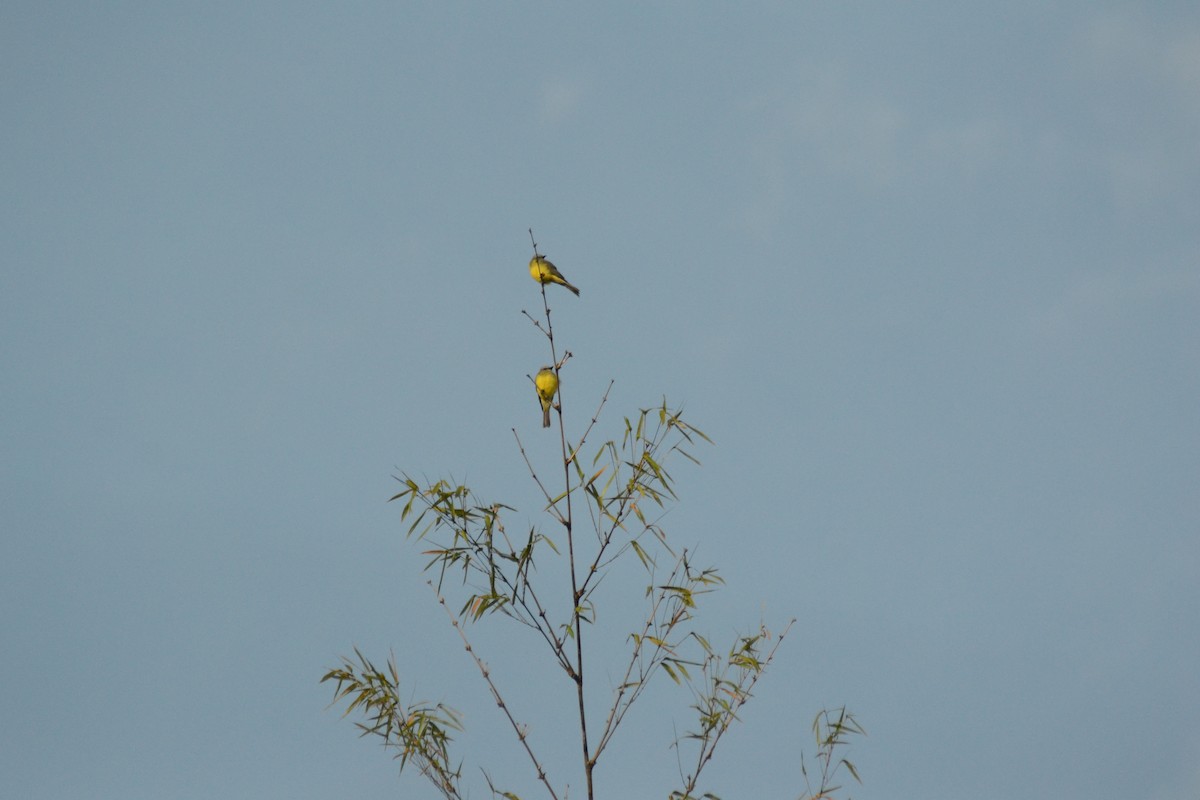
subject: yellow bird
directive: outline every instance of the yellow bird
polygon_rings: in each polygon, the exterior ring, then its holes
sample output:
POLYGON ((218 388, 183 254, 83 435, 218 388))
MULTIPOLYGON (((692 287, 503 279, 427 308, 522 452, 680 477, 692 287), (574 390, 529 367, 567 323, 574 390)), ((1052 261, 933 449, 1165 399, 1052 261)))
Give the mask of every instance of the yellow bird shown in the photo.
POLYGON ((554 264, 541 255, 534 255, 529 264, 531 277, 541 284, 554 283, 564 286, 578 297, 580 293, 579 289, 567 281, 554 264))
POLYGON ((542 368, 537 374, 534 381, 543 413, 543 428, 550 428, 550 410, 552 406, 554 397, 558 390, 559 382, 557 375, 552 368, 547 366, 542 368))

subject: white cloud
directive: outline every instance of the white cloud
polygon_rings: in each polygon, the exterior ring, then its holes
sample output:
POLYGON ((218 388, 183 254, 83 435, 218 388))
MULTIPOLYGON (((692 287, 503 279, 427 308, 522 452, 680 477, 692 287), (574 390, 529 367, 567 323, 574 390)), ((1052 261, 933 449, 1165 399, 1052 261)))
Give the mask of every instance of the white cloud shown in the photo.
POLYGON ((756 237, 765 237, 774 229, 789 206, 799 198, 811 196, 812 187, 832 178, 871 193, 881 192, 900 178, 907 165, 902 151, 910 135, 908 121, 898 104, 866 94, 847 84, 837 68, 826 66, 804 68, 797 83, 772 87, 743 102, 737 117, 745 123, 745 177, 748 197, 740 211, 741 224, 756 237))
POLYGON ((777 90, 759 99, 750 110, 751 116, 765 123, 760 138, 767 143, 774 143, 779 155, 803 171, 819 171, 853 179, 869 187, 879 188, 892 182, 903 167, 902 151, 909 127, 907 117, 897 105, 887 100, 866 95, 849 86, 834 70, 813 70, 814 77, 786 91, 777 90))
POLYGON ((1190 20, 1161 21, 1153 20, 1143 11, 1125 10, 1104 10, 1085 22, 1077 36, 1076 61, 1082 69, 1106 78, 1122 72, 1127 77, 1142 77, 1161 82, 1171 91, 1194 101, 1200 97, 1200 16, 1190 20))
POLYGON ((1102 11, 1082 25, 1068 51, 1071 67, 1084 90, 1092 98, 1091 113, 1096 125, 1080 148, 1087 160, 1108 176, 1113 198, 1119 208, 1133 209, 1195 191, 1195 182, 1200 179, 1200 15, 1190 20, 1154 20, 1145 11, 1108 11, 1102 11))
POLYGON ((1184 267, 1156 269, 1143 268, 1126 272, 1113 271, 1082 274, 1075 277, 1061 294, 1047 306, 1032 313, 1022 326, 1027 336, 1042 343, 1056 343, 1069 346, 1111 326, 1151 316, 1162 303, 1188 296, 1200 307, 1200 274, 1184 267))
POLYGON ((1127 12, 1102 11, 1079 21, 1062 42, 1056 58, 1053 42, 1042 54, 1041 75, 1026 87, 1032 94, 1023 95, 1010 83, 989 102, 965 92, 946 63, 946 82, 958 95, 924 93, 917 96, 888 93, 888 84, 835 62, 798 64, 793 74, 745 102, 739 110, 746 150, 748 199, 742 213, 746 227, 762 235, 774 227, 790 205, 803 200, 807 189, 832 178, 840 186, 869 196, 935 186, 964 198, 981 184, 1008 173, 1059 194, 1086 193, 1088 200, 1108 206, 1117 217, 1138 216, 1195 203, 1200 182, 1200 13, 1174 22, 1134 10, 1127 12))
POLYGON ((1016 126, 997 115, 948 117, 925 116, 893 99, 847 80, 836 66, 807 67, 795 85, 775 88, 746 103, 739 113, 753 125, 746 129, 749 165, 746 173, 753 184, 752 199, 743 214, 747 227, 761 235, 774 226, 781 205, 804 192, 804 187, 830 179, 871 195, 883 193, 914 180, 932 183, 974 181, 1000 165, 1019 144, 1020 133, 1016 126))
POLYGON ((574 114, 579 107, 584 93, 582 84, 558 76, 543 83, 540 88, 538 100, 538 119, 541 124, 559 124, 574 114))
POLYGON ((930 128, 922 132, 920 139, 921 160, 926 168, 947 170, 968 178, 973 178, 988 170, 998 167, 1003 158, 1018 145, 1020 134, 1015 125, 998 117, 994 118, 974 118, 930 128))

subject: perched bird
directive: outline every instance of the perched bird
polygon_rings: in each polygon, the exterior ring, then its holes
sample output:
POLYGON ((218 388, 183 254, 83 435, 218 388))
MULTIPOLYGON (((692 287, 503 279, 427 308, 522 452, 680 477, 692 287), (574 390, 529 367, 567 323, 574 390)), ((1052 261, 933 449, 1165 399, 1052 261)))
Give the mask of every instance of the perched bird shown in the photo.
POLYGON ((535 255, 529 263, 530 273, 533 279, 542 284, 553 283, 564 286, 579 297, 580 290, 567 281, 554 264, 541 255, 535 255))
POLYGON ((550 428, 550 410, 552 406, 554 397, 558 389, 559 383, 558 377, 552 368, 547 366, 542 368, 536 375, 534 382, 543 412, 543 428, 550 428))

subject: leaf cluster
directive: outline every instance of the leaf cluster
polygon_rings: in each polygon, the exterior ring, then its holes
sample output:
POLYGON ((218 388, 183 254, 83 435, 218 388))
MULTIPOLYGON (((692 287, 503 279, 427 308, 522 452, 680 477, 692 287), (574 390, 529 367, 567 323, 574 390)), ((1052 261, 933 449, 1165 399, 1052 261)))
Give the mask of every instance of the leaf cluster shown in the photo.
POLYGON ((833 783, 838 771, 843 768, 861 785, 861 780, 854 764, 845 757, 835 759, 836 752, 847 745, 850 736, 866 735, 866 731, 858 722, 854 715, 843 706, 835 710, 823 710, 815 717, 812 727, 813 734, 817 744, 817 760, 819 767, 819 780, 816 792, 812 790, 811 780, 807 765, 801 756, 801 767, 808 793, 799 800, 826 800, 843 787, 833 783))
POLYGON ((402 702, 399 695, 399 674, 393 658, 389 658, 386 670, 379 669, 355 648, 356 662, 344 657, 342 667, 328 671, 320 682, 336 681, 333 702, 348 701, 343 717, 359 709, 367 719, 368 723, 356 722, 362 736, 372 735, 381 738, 385 747, 397 750, 395 757, 400 760, 401 770, 411 761, 446 798, 460 798, 458 783, 461 777, 461 765, 450 767, 449 745, 452 740, 451 732, 462 730, 461 713, 440 703, 432 704, 425 701, 402 702))

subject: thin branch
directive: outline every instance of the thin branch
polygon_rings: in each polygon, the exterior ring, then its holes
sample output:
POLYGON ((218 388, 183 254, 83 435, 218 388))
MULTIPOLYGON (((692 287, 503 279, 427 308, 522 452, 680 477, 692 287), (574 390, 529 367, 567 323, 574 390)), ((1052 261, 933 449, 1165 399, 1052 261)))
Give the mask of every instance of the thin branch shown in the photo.
MULTIPOLYGON (((665 643, 661 637, 655 637, 654 649, 650 656, 650 667, 638 667, 638 680, 630 681, 635 668, 641 661, 643 643, 647 641, 647 635, 654 626, 660 606, 669 597, 666 592, 659 591, 654 594, 654 600, 640 635, 634 635, 634 645, 631 649, 630 660, 621 683, 618 688, 595 750, 596 760, 606 747, 629 709, 641 694, 647 684, 647 678, 654 669, 658 656, 665 648, 665 643), (632 692, 623 706, 622 700, 632 688, 632 692)), ((668 585, 675 583, 683 562, 678 561, 667 580, 668 585)))
POLYGON ((504 713, 535 768, 538 779, 543 783, 551 797, 558 800, 557 796, 547 777, 546 773, 529 745, 526 729, 516 721, 491 677, 487 666, 474 651, 461 624, 431 581, 426 581, 427 585, 431 588, 463 642, 466 650, 475 662, 489 688, 498 706, 504 713))
POLYGON ((605 390, 596 410, 593 414, 588 425, 585 429, 578 442, 574 447, 569 460, 576 463, 576 456, 582 450, 588 436, 598 421, 599 416, 607 403, 611 390, 614 386, 615 380, 611 379, 605 390))
MULTIPOLYGON (((570 677, 574 677, 573 669, 560 637, 554 634, 555 627, 547 620, 547 614, 538 597, 531 581, 527 577, 522 585, 522 597, 518 598, 518 588, 514 582, 510 582, 505 574, 501 572, 502 578, 512 593, 513 601, 520 604, 531 618, 540 619, 538 623, 534 625, 550 647, 556 659, 570 677), (534 609, 530 608, 524 597, 526 591, 532 600, 534 609)), ((516 552, 504 528, 500 525, 500 532, 511 552, 516 552)), ((520 576, 520 567, 518 567, 518 579, 520 576)))
POLYGON ((707 732, 701 737, 701 747, 698 756, 694 774, 685 780, 684 797, 690 797, 697 784, 702 770, 711 759, 719 742, 734 720, 738 719, 737 713, 752 695, 752 691, 758 680, 772 661, 775 654, 795 622, 794 617, 779 635, 775 644, 764 659, 758 662, 756 667, 743 676, 742 681, 749 677, 748 683, 743 684, 739 681, 732 701, 724 711, 719 722, 714 729, 707 732))
POLYGON ((566 520, 557 510, 555 501, 538 476, 536 470, 532 464, 516 429, 512 428, 511 430, 517 442, 519 451, 530 473, 531 477, 541 491, 547 502, 547 510, 553 511, 556 518, 560 524, 566 525, 566 520))

